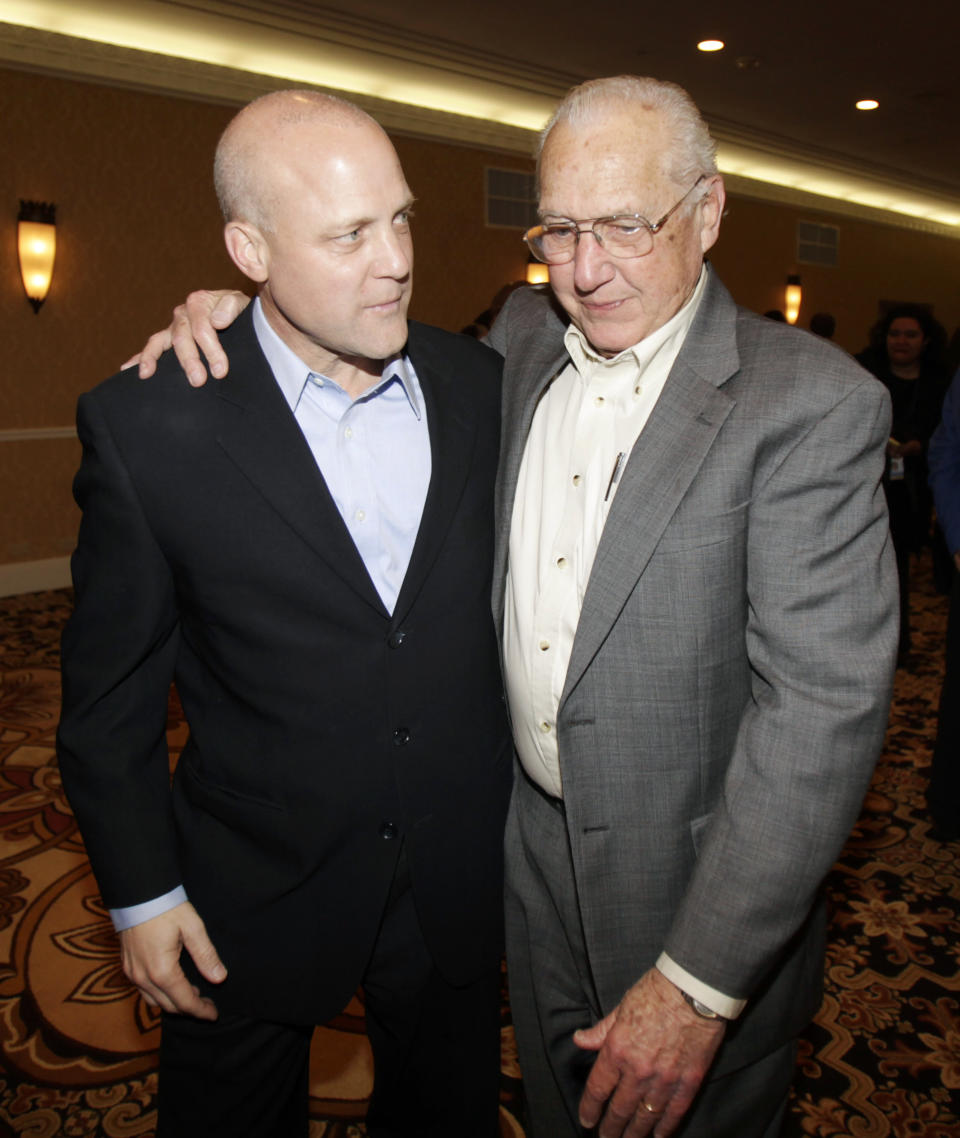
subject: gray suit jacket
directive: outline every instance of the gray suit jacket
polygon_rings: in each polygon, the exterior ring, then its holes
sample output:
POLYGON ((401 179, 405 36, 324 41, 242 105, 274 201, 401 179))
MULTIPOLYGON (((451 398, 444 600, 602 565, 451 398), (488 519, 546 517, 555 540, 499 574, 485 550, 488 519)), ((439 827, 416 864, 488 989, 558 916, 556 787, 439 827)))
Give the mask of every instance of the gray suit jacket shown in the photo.
MULTIPOLYGON (((818 1006, 823 960, 823 922, 818 890, 857 816, 886 725, 897 641, 897 586, 880 478, 890 418, 886 391, 845 353, 825 341, 739 309, 712 271, 701 306, 659 400, 625 467, 589 579, 558 715, 559 754, 583 926, 599 1000, 606 1014, 663 950, 702 982, 751 1002, 725 1042, 717 1071, 756 1058, 798 1031, 818 1006)), ((538 398, 567 358, 561 338, 567 322, 545 290, 525 289, 513 295, 490 342, 506 356, 493 606, 502 631, 508 536, 521 457, 538 398)))

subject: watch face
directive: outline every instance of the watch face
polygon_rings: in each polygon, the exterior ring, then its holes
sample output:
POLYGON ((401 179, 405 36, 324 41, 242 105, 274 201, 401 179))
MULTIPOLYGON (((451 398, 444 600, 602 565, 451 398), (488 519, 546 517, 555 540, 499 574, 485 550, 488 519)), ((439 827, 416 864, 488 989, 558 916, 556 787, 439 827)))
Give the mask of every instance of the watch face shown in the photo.
POLYGON ((682 992, 684 999, 697 1015, 707 1019, 719 1019, 723 1018, 717 1013, 688 993, 682 992))

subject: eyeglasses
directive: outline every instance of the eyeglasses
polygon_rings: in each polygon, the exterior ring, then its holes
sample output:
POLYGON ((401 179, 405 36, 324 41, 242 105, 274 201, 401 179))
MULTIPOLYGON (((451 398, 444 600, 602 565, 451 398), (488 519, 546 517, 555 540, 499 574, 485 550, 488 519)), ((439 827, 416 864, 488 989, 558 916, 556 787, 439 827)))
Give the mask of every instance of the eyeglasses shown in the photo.
POLYGON ((523 239, 534 256, 543 263, 555 265, 567 263, 573 260, 581 235, 591 231, 599 244, 615 258, 635 258, 650 254, 654 245, 653 237, 708 175, 702 174, 677 203, 653 224, 639 214, 619 215, 594 219, 558 219, 530 228, 524 235, 523 239))

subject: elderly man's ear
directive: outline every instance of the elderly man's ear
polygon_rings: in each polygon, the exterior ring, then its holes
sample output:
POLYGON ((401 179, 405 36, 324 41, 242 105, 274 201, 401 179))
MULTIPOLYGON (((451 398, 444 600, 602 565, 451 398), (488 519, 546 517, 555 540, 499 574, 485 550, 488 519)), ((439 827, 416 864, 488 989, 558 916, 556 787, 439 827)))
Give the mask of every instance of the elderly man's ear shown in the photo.
POLYGON ((707 195, 700 202, 701 215, 701 247, 704 254, 715 243, 719 235, 720 224, 722 220, 725 201, 725 190, 722 178, 718 174, 711 179, 707 195))
POLYGON ((262 283, 269 278, 269 247, 263 235, 257 226, 250 222, 232 221, 225 226, 224 239, 228 253, 235 264, 247 277, 258 283, 262 283))

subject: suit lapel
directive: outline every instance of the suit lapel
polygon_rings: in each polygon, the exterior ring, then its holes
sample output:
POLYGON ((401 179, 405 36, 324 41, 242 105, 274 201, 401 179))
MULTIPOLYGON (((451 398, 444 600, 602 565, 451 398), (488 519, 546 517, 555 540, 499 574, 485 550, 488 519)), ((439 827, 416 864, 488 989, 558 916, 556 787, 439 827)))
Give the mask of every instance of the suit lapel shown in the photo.
POLYGON ((633 449, 605 523, 586 590, 568 668, 561 704, 577 683, 612 628, 653 553, 658 542, 697 473, 734 402, 725 393, 704 382, 687 367, 674 367, 663 393, 633 449))
POLYGON ((458 395, 457 376, 449 374, 449 366, 443 357, 439 358, 426 329, 411 323, 407 350, 416 371, 425 402, 431 449, 431 475, 420 525, 409 564, 393 614, 393 623, 398 624, 405 618, 417 597, 450 529, 470 473, 477 431, 471 417, 465 412, 458 395))
POLYGON ((735 338, 736 307, 724 288, 711 274, 699 311, 657 403, 631 453, 606 521, 586 590, 560 704, 575 687, 612 628, 736 401, 721 387, 740 367, 735 338))
POLYGON ((227 378, 217 381, 218 405, 217 442, 274 509, 313 550, 339 576, 366 602, 383 612, 383 606, 307 444, 258 346, 249 309, 238 320, 227 347, 232 365, 227 378))

